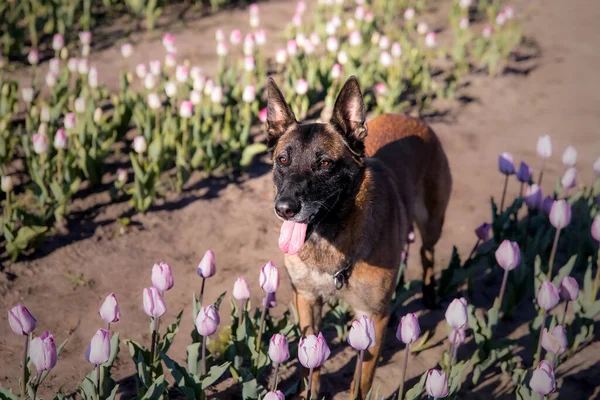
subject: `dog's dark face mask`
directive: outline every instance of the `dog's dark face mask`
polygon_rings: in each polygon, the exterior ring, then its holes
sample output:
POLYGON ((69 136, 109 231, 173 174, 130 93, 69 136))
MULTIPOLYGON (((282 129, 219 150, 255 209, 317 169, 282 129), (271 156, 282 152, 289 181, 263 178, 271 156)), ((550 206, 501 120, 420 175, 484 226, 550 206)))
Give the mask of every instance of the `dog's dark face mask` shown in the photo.
POLYGON ((268 144, 272 154, 274 164, 273 169, 276 194, 274 201, 274 209, 277 216, 284 221, 279 241, 280 249, 289 255, 297 253, 318 222, 332 211, 340 199, 355 187, 356 180, 363 168, 364 142, 367 132, 365 121, 365 107, 356 78, 352 77, 345 83, 336 101, 330 122, 326 124, 318 123, 299 123, 274 81, 269 78, 267 115, 268 131, 268 144))

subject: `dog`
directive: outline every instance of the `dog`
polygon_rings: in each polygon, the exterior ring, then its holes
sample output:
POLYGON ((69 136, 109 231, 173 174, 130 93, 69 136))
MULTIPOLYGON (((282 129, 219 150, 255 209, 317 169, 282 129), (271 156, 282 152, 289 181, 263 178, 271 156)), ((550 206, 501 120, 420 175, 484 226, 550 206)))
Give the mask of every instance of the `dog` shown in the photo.
MULTIPOLYGON (((351 396, 365 399, 372 385, 376 366, 390 314, 390 305, 407 236, 414 220, 422 238, 421 256, 423 271, 423 301, 430 308, 434 303, 434 247, 439 240, 452 187, 452 181, 448 160, 436 135, 425 123, 405 115, 388 114, 379 116, 367 124, 365 107, 358 81, 353 75, 345 83, 337 97, 329 123, 299 122, 273 79, 269 78, 267 86, 267 145, 273 161, 274 211, 283 222, 279 242, 291 280, 302 336, 320 332, 321 314, 323 303, 334 296, 349 302, 357 317, 365 315, 373 319, 376 332, 375 345, 365 351, 359 389, 352 383, 351 396)), ((312 394, 320 393, 319 369, 315 369, 312 379, 312 394)), ((309 372, 303 370, 304 378, 309 372)))

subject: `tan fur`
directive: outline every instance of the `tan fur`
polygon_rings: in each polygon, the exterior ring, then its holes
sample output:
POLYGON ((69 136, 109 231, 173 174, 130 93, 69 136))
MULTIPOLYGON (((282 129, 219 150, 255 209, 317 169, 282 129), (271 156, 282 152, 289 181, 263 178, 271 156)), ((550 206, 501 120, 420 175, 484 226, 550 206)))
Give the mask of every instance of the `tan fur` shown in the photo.
MULTIPOLYGON (((415 221, 423 240, 421 252, 426 295, 434 295, 433 286, 434 246, 440 237, 452 184, 448 162, 438 139, 432 130, 421 121, 402 115, 382 115, 369 122, 366 142, 365 174, 351 213, 346 223, 348 228, 332 244, 314 233, 297 255, 284 257, 293 285, 300 326, 303 335, 319 332, 322 305, 327 299, 335 296, 346 300, 355 311, 366 314, 375 321, 377 333, 376 345, 367 351, 363 362, 359 397, 364 400, 371 385, 389 317, 389 307, 404 246, 411 221, 415 221), (332 276, 348 256, 356 260, 347 284, 340 290, 335 289, 332 276)), ((313 393, 317 393, 320 387, 318 369, 313 376, 313 393)), ((332 148, 340 146, 343 141, 333 135, 332 148)))

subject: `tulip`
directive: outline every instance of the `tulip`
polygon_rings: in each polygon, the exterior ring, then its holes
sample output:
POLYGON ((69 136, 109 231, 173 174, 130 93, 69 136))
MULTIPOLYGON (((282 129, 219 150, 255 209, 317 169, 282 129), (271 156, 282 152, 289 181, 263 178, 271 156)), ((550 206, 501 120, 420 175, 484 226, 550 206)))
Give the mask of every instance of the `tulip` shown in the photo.
POLYGON ((410 313, 402 317, 401 321, 397 329, 396 338, 406 344, 406 348, 404 358, 404 363, 400 387, 398 393, 398 398, 402 400, 404 392, 404 386, 408 360, 410 353, 409 348, 411 343, 415 342, 418 338, 420 334, 420 328, 416 314, 410 313))
POLYGON ((155 88, 157 81, 156 76, 153 74, 147 74, 144 78, 144 88, 147 90, 151 90, 155 88))
POLYGON ((82 44, 85 45, 90 45, 91 43, 92 37, 92 33, 89 31, 84 31, 79 33, 79 38, 82 44))
POLYGON ((175 56, 171 53, 167 53, 165 56, 164 61, 165 68, 170 69, 176 67, 177 63, 175 56))
POLYGON ((566 190, 567 194, 570 188, 571 189, 575 187, 577 182, 576 178, 577 172, 576 168, 572 167, 569 167, 565 172, 561 179, 561 183, 562 187, 566 190))
POLYGON ((199 300, 201 305, 202 303, 203 296, 205 284, 205 279, 213 276, 216 272, 216 264, 214 252, 211 250, 207 250, 204 255, 197 267, 197 274, 202 277, 202 282, 199 300))
POLYGON ((526 189, 524 198, 527 206, 529 210, 535 210, 540 208, 542 203, 542 192, 539 186, 535 184, 529 185, 526 189))
POLYGON ((261 109, 258 114, 259 121, 264 124, 267 120, 267 107, 266 107, 262 109, 261 109))
POLYGON ((28 88, 22 88, 22 92, 21 90, 23 100, 29 105, 33 101, 34 93, 34 89, 30 87, 26 87, 28 88))
POLYGON ((467 9, 469 8, 471 4, 471 0, 460 0, 459 3, 459 7, 463 9, 467 9))
POLYGON ((428 32, 425 36, 424 43, 426 47, 431 48, 435 47, 436 45, 436 36, 435 32, 428 32))
POLYGON ((348 56, 346 52, 342 50, 338 53, 337 60, 341 65, 343 65, 347 64, 349 60, 348 56))
POLYGON ((551 223, 556 229, 556 231, 549 261, 548 272, 549 277, 551 279, 554 262, 554 260, 560 235, 562 229, 569 225, 571 218, 571 205, 564 200, 557 200, 559 201, 554 201, 550 210, 549 218, 551 223))
POLYGON ((18 335, 28 335, 34 331, 36 326, 36 319, 34 318, 26 307, 20 304, 16 304, 8 313, 8 321, 10 326, 14 333, 18 335))
POLYGON ((277 390, 278 391, 272 391, 267 393, 263 398, 263 400, 285 400, 285 396, 284 395, 281 391, 277 390))
POLYGON ((115 294, 113 292, 107 296, 100 309, 99 314, 104 321, 108 324, 107 330, 110 331, 110 324, 113 323, 119 322, 120 318, 120 312, 117 299, 115 294))
POLYGON ((56 365, 57 359, 57 352, 54 337, 46 330, 41 336, 32 339, 29 351, 29 356, 32 362, 35 366, 38 372, 38 380, 41 375, 42 371, 50 371, 56 365))
POLYGON ((133 143, 133 148, 135 152, 139 154, 143 154, 146 150, 147 149, 147 145, 146 140, 144 136, 139 135, 134 138, 133 143))
POLYGON ((154 264, 152 270, 152 276, 151 278, 153 286, 161 292, 163 292, 172 288, 174 284, 173 276, 170 265, 164 262, 160 262, 159 264, 154 264))
POLYGON ((53 73, 56 77, 57 76, 60 74, 60 59, 56 58, 52 58, 49 62, 49 71, 53 73))
POLYGON ((55 33, 53 37, 52 43, 52 47, 55 52, 59 52, 64 46, 64 36, 59 33, 55 33))
POLYGON ((63 122, 65 127, 65 129, 72 129, 75 127, 76 123, 76 118, 74 113, 67 113, 64 118, 63 122))
POLYGON ((452 329, 461 329, 467 325, 468 316, 467 313, 467 301, 463 298, 458 299, 454 299, 449 306, 445 314, 446 321, 452 329))
POLYGON ((161 292, 155 287, 143 289, 143 307, 145 312, 152 320, 151 354, 151 363, 153 366, 155 359, 155 353, 159 321, 160 317, 166 312, 166 307, 161 292))
POLYGON ((308 392, 307 399, 311 398, 312 381, 313 369, 321 366, 330 355, 330 350, 321 332, 318 336, 311 335, 301 338, 298 347, 298 357, 302 366, 309 369, 309 373, 308 392))
POLYGON ((88 73, 89 71, 89 61, 86 59, 80 59, 79 61, 78 59, 77 70, 79 74, 84 75, 88 73))
POLYGON ((485 222, 475 229, 475 233, 477 237, 476 243, 475 244, 470 253, 468 258, 466 259, 471 259, 480 243, 489 240, 489 234, 491 227, 490 223, 485 222))
POLYGON ((256 91, 254 86, 253 85, 245 86, 242 96, 243 101, 247 103, 251 103, 255 101, 256 97, 256 91))
POLYGON ((565 301, 565 307, 563 315, 562 324, 563 326, 565 322, 569 304, 570 301, 576 301, 578 297, 579 291, 579 286, 575 278, 569 276, 565 276, 561 281, 559 288, 559 295, 561 299, 565 301))
POLYGON ((149 62, 149 67, 151 74, 153 74, 155 76, 160 76, 162 71, 161 61, 159 60, 153 60, 149 62))
POLYGON ((542 347, 548 352, 553 353, 556 357, 561 354, 566 350, 567 344, 566 330, 563 326, 557 325, 550 333, 547 328, 543 328, 542 335, 542 347))
POLYGON ((255 69, 255 62, 254 57, 250 57, 245 57, 244 60, 244 70, 247 72, 253 72, 255 69))
POLYGON ((296 55, 298 51, 298 47, 297 42, 293 39, 291 39, 287 41, 286 49, 289 56, 293 56, 292 57, 296 55))
POLYGON ((520 193, 519 197, 522 197, 523 189, 524 184, 527 183, 527 184, 531 181, 532 177, 532 170, 526 163, 522 162, 521 161, 517 174, 517 179, 521 182, 521 186, 520 193))
POLYGON ((255 35, 255 40, 257 45, 259 46, 263 46, 265 45, 267 40, 266 36, 266 32, 264 30, 260 29, 261 30, 256 31, 254 37, 255 35))
POLYGON ((349 41, 350 46, 355 47, 360 46, 363 42, 362 36, 360 32, 358 31, 355 31, 351 32, 348 38, 348 43, 349 41))
POLYGON ((284 362, 290 357, 289 350, 288 342, 285 336, 281 334, 276 334, 271 337, 269 345, 268 354, 271 359, 275 365, 274 381, 273 382, 272 390, 275 391, 277 388, 278 381, 277 380, 279 365, 284 362))
POLYGON ((205 86, 206 80, 207 79, 203 76, 201 76, 199 77, 194 79, 193 84, 193 89, 196 91, 200 92, 200 95, 203 91, 205 86))
POLYGON ((121 183, 122 184, 126 183, 128 179, 128 176, 127 171, 122 168, 118 168, 116 173, 117 177, 117 181, 121 183))
POLYGON ((455 347, 455 351, 456 353, 456 348, 463 344, 465 342, 466 338, 466 330, 464 329, 459 329, 455 330, 452 330, 450 334, 449 335, 449 340, 455 347))
POLYGON ((90 343, 87 349, 86 355, 86 359, 91 363, 97 366, 105 363, 109 360, 111 351, 110 340, 110 334, 107 330, 103 329, 99 329, 92 338, 90 343))
POLYGON ((482 31, 482 36, 487 39, 491 37, 493 33, 493 28, 490 26, 486 26, 482 31))
POLYGON ((300 33, 297 34, 295 38, 296 44, 297 44, 299 48, 303 48, 308 40, 304 34, 300 32, 300 33))
POLYGON ((568 168, 572 167, 576 164, 577 158, 577 153, 576 149, 572 146, 568 146, 563 154, 562 159, 564 165, 568 168))
POLYGON ((149 108, 153 110, 157 110, 161 107, 162 103, 157 93, 149 93, 148 96, 148 104, 149 108))
POLYGON ((341 65, 336 63, 332 68, 331 71, 331 75, 334 80, 336 80, 340 78, 342 74, 342 69, 341 65))
POLYGON ((207 337, 215 333, 220 322, 220 318, 217 310, 212 304, 201 308, 196 318, 195 323, 196 328, 199 334, 203 336, 202 343, 201 369, 200 374, 202 377, 206 372, 206 347, 207 337))
POLYGON ((383 83, 379 83, 375 85, 375 91, 377 94, 382 96, 386 94, 387 90, 387 88, 385 84, 383 83))
POLYGON ((551 139, 549 135, 539 137, 537 144, 537 153, 540 158, 542 158, 542 166, 540 170, 540 173, 538 181, 538 185, 542 186, 541 183, 545 166, 545 161, 551 157, 552 153, 552 144, 551 139))
POLYGON ((529 385, 533 391, 543 396, 547 395, 551 393, 556 389, 555 380, 553 369, 549 362, 542 360, 539 364, 537 368, 533 372, 529 385))
POLYGON ((387 68, 391 66, 393 62, 391 55, 386 51, 383 51, 380 55, 379 60, 381 64, 384 68, 387 68))
POLYGON ((68 62, 67 63, 67 67, 69 71, 70 72, 72 73, 77 72, 79 63, 79 60, 75 58, 69 58, 68 62))
POLYGON ((74 104, 75 111, 80 114, 82 114, 85 112, 86 106, 85 100, 83 97, 79 97, 75 99, 74 104))
POLYGON ((542 202, 542 209, 546 215, 549 215, 553 204, 554 202, 554 200, 550 195, 546 196, 542 202))
POLYGON ((55 73, 51 71, 49 71, 46 76, 45 80, 46 84, 49 88, 53 88, 56 85, 57 81, 57 77, 55 73))
POLYGON ((497 249, 495 253, 496 260, 500 267, 505 270, 499 297, 498 305, 501 309, 509 271, 514 269, 520 264, 520 251, 518 243, 504 240, 497 249))
POLYGON ((62 149, 66 148, 67 143, 67 139, 65 131, 62 129, 58 129, 54 137, 54 147, 57 149, 62 149))
POLYGON ((232 45, 236 46, 240 44, 242 39, 242 35, 240 30, 239 29, 235 29, 237 30, 232 31, 230 35, 230 41, 232 45))
POLYGON ((596 176, 598 179, 600 176, 600 157, 598 157, 593 164, 593 169, 596 176))
POLYGON ((402 49, 400 43, 396 42, 394 42, 391 47, 391 54, 394 58, 398 58, 402 56, 402 49))
POLYGON ((166 50, 170 53, 175 53, 176 51, 175 42, 175 38, 172 34, 168 33, 164 33, 162 40, 162 43, 166 50))
POLYGON ((13 181, 11 176, 2 176, 0 179, 0 187, 2 191, 3 192, 8 194, 9 193, 13 190, 13 181))
MULTIPOLYGON (((42 123, 46 123, 50 122, 50 108, 47 106, 45 105, 41 108, 40 113, 40 119, 42 123)), ((48 132, 44 131, 44 135, 48 132)))
POLYGON ((501 154, 500 154, 498 159, 499 167, 500 172, 505 175, 505 179, 503 192, 501 202, 500 208, 500 212, 504 211, 503 210, 504 202, 505 199, 509 176, 515 173, 515 171, 512 154, 506 152, 501 154))
POLYGON ((214 86, 211 92, 210 93, 211 98, 211 102, 215 104, 220 104, 223 100, 223 90, 221 86, 214 86))
POLYGON ((389 37, 385 36, 381 36, 378 43, 381 50, 387 50, 390 46, 390 41, 389 37))
POLYGON ((168 97, 171 98, 175 97, 177 93, 177 87, 175 83, 175 82, 170 81, 165 84, 165 92, 168 97))
POLYGON ((244 40, 243 51, 245 56, 252 56, 254 51, 255 46, 255 42, 254 37, 252 34, 247 34, 244 40))
POLYGON ((424 22, 420 22, 417 26, 417 33, 421 35, 425 35, 429 30, 428 24, 424 22))
POLYGON ((126 59, 130 57, 132 55, 133 51, 133 46, 129 43, 125 43, 121 45, 120 49, 122 57, 126 59))
POLYGON ((545 280, 542 284, 537 295, 537 302, 539 306, 543 311, 542 324, 538 342, 537 351, 536 350, 535 360, 539 360, 541 353, 542 331, 545 327, 545 322, 547 313, 557 305, 560 299, 558 290, 549 280, 545 280))
POLYGON ((326 47, 328 51, 332 53, 336 53, 339 49, 339 43, 337 38, 333 36, 331 36, 327 39, 326 43, 326 47))
MULTIPOLYGON (((279 286, 280 281, 278 268, 275 264, 269 261, 261 268, 259 280, 260 286, 266 293, 275 293, 279 286)), ((256 351, 260 348, 266 313, 268 306, 266 300, 263 305, 263 309, 261 314, 261 318, 260 327, 258 338, 256 345, 256 351)))
POLYGON ((28 55, 27 59, 29 63, 33 66, 37 65, 39 62, 39 55, 37 50, 31 50, 28 55))
POLYGON ((94 89, 98 87, 98 71, 96 67, 92 67, 89 71, 88 78, 88 83, 91 88, 94 89))
POLYGON ((466 30, 469 26, 469 19, 466 17, 461 17, 459 21, 459 28, 462 30, 466 30))
POLYGON ((503 13, 505 12, 501 12, 496 16, 496 20, 495 20, 497 25, 502 26, 505 24, 507 19, 505 14, 503 13))
POLYGON ((142 79, 146 76, 147 72, 147 68, 145 64, 138 64, 136 67, 136 74, 138 77, 138 78, 142 79))
POLYGON ((188 100, 184 100, 186 101, 182 101, 182 102, 179 109, 179 113, 180 117, 185 119, 190 118, 192 117, 193 113, 193 103, 188 100))
POLYGON ((37 154, 45 154, 48 150, 48 141, 45 135, 39 133, 35 133, 37 134, 34 134, 32 139, 34 152, 37 154))
POLYGON ((412 8, 407 8, 404 13, 404 19, 407 21, 411 21, 414 19, 415 15, 415 10, 412 8))
POLYGON ((187 67, 183 65, 178 65, 176 68, 176 81, 180 83, 185 83, 187 80, 189 75, 189 71, 187 67))
POLYGON ((364 350, 373 347, 376 343, 374 320, 364 315, 360 319, 353 321, 348 338, 348 343, 355 349, 359 351, 359 356, 357 360, 357 369, 355 393, 358 393, 360 389, 360 382, 362 365, 364 357, 364 350))
POLYGON ((278 49, 275 56, 275 60, 277 64, 282 65, 286 63, 287 59, 287 54, 286 50, 282 49, 278 49))
POLYGON ((372 23, 374 20, 374 13, 371 11, 370 11, 366 13, 364 18, 365 22, 370 23, 372 23))
POLYGON ((507 19, 510 20, 514 17, 514 11, 512 7, 508 6, 506 8, 505 6, 504 12, 506 16, 507 19))
POLYGON ((427 393, 434 399, 446 397, 449 391, 448 386, 447 378, 446 374, 436 369, 433 369, 428 371, 427 375, 426 386, 427 393))

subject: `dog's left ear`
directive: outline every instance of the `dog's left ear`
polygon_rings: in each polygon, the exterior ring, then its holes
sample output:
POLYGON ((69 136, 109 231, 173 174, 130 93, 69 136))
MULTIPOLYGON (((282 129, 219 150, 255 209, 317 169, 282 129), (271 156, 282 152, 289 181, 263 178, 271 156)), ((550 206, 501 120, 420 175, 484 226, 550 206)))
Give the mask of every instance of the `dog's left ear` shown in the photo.
POLYGON ((367 135, 367 128, 365 123, 366 115, 365 106, 357 78, 352 75, 346 82, 337 97, 330 122, 333 125, 342 132, 350 148, 359 156, 364 156, 364 141, 367 135))
POLYGON ((267 123, 268 147, 272 150, 276 145, 279 139, 287 130, 291 125, 297 122, 294 114, 285 99, 283 94, 275 82, 273 78, 269 77, 267 84, 267 123))

